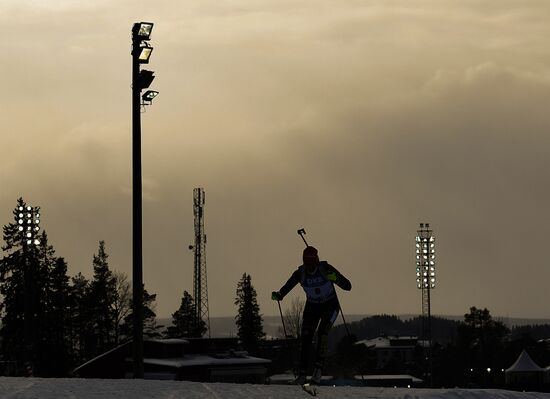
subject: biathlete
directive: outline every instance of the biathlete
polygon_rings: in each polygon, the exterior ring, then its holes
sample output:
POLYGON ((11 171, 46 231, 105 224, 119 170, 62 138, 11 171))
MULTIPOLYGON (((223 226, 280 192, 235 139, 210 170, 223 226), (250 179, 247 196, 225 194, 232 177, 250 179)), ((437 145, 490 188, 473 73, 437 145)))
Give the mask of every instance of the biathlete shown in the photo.
POLYGON ((317 249, 309 245, 303 252, 303 263, 291 276, 279 291, 272 292, 272 300, 280 301, 299 283, 303 288, 306 295, 306 301, 303 313, 301 333, 301 347, 298 374, 293 383, 300 384, 305 384, 308 366, 309 351, 316 329, 317 331, 317 343, 315 359, 311 382, 319 385, 321 378, 325 359, 328 349, 328 337, 329 331, 337 317, 340 307, 335 289, 334 284, 347 291, 351 290, 351 282, 339 272, 336 268, 325 261, 319 261, 317 249))

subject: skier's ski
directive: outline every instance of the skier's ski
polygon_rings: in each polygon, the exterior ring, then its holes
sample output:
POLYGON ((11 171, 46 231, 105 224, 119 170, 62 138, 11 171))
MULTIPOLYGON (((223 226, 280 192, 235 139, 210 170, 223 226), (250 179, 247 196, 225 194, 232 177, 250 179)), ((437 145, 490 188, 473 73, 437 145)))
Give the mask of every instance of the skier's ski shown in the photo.
POLYGON ((313 383, 309 382, 302 385, 303 390, 305 391, 312 396, 316 396, 318 392, 317 389, 317 385, 313 383))

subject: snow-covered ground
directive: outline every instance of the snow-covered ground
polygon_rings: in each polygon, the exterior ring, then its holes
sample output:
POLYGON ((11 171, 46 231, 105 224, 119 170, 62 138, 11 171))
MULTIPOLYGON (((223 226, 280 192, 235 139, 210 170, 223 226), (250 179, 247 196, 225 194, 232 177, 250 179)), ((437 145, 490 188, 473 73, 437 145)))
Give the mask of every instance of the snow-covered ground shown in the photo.
MULTIPOLYGON (((242 399, 278 399, 309 398, 309 395, 296 386, 211 383, 202 383, 171 381, 133 380, 66 379, 15 378, 1 377, 0 382, 0 398, 55 399, 73 398, 94 399, 137 399, 148 398, 171 399, 242 399)), ((500 390, 424 389, 359 387, 323 387, 319 388, 319 398, 343 399, 348 398, 359 399, 363 398, 428 399, 448 398, 459 399, 493 398, 502 399, 536 399, 541 398, 550 399, 550 394, 536 393, 524 393, 500 390)))

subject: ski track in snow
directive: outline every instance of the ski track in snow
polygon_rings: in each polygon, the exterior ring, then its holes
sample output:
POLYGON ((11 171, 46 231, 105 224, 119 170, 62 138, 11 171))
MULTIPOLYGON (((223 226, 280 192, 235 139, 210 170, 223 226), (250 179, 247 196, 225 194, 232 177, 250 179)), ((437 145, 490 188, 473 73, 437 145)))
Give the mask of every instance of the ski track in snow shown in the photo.
MULTIPOLYGON (((147 398, 164 399, 304 399, 312 398, 298 386, 280 385, 264 385, 190 382, 178 381, 76 379, 51 379, 0 377, 0 399, 143 399, 147 398)), ((321 386, 317 397, 326 399, 467 399, 550 399, 550 393, 525 393, 501 390, 433 389, 384 388, 370 387, 339 387, 321 386)))

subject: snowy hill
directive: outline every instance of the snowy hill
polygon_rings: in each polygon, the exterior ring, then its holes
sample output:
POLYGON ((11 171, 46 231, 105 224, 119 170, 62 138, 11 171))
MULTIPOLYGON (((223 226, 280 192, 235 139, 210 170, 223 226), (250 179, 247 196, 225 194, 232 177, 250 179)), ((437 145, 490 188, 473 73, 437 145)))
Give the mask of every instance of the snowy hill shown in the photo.
MULTIPOLYGON (((275 399, 311 398, 297 386, 275 385, 260 385, 182 382, 176 381, 130 380, 59 379, 17 378, 1 377, 0 382, 0 398, 21 399, 77 399, 143 399, 148 398, 169 399, 235 399, 239 398, 256 399, 270 398, 275 399)), ((499 390, 480 390, 446 389, 442 390, 393 388, 355 387, 319 387, 319 398, 336 399, 390 398, 395 399, 436 399, 440 398, 465 399, 495 398, 502 399, 550 399, 550 394, 534 393, 523 393, 499 390)))

